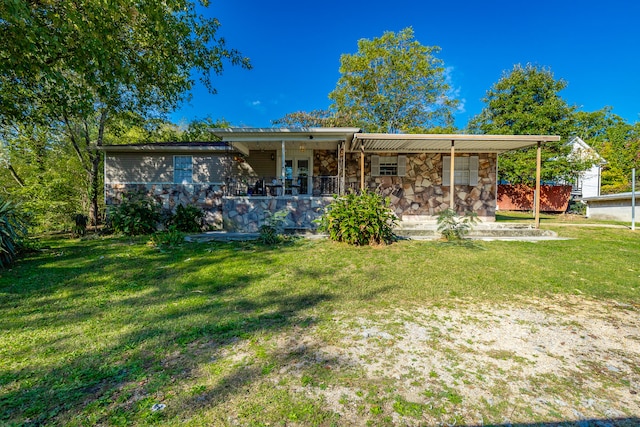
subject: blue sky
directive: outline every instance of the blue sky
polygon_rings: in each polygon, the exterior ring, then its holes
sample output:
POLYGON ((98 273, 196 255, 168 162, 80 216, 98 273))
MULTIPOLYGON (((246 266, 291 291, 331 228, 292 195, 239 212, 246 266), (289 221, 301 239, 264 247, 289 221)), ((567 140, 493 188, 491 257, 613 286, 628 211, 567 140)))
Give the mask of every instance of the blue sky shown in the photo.
POLYGON ((358 39, 379 37, 385 31, 398 31, 412 25, 417 40, 424 45, 441 47, 439 56, 444 62, 462 108, 456 116, 456 125, 462 129, 471 117, 481 111, 484 93, 513 65, 530 63, 551 68, 556 78, 568 81, 568 87, 560 94, 566 101, 584 111, 595 111, 607 105, 631 124, 640 120, 640 3, 635 0, 599 0, 474 1, 344 0, 304 1, 212 0, 205 14, 217 17, 221 23, 220 35, 224 37, 228 46, 239 50, 252 61, 253 69, 249 71, 227 65, 222 76, 213 79, 218 94, 209 94, 200 84, 194 89, 192 100, 170 116, 178 124, 194 118, 224 118, 235 126, 272 127, 271 121, 293 111, 325 109, 330 105, 328 94, 334 89, 339 76, 340 54, 356 52, 358 39))

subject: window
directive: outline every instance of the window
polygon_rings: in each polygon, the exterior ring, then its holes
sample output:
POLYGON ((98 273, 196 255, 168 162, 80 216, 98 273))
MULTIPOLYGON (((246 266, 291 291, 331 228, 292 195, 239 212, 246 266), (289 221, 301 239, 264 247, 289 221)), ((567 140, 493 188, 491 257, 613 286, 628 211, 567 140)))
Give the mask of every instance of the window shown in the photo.
POLYGON ((174 156, 174 183, 181 184, 187 184, 193 182, 193 167, 192 156, 174 156))
MULTIPOLYGON (((459 157, 455 157, 454 172, 455 185, 465 185, 476 186, 478 183, 478 156, 461 156, 459 157)), ((451 156, 443 156, 443 185, 448 186, 450 185, 450 168, 451 156)))
POLYGON ((375 156, 371 156, 371 164, 372 176, 406 176, 406 156, 375 156))

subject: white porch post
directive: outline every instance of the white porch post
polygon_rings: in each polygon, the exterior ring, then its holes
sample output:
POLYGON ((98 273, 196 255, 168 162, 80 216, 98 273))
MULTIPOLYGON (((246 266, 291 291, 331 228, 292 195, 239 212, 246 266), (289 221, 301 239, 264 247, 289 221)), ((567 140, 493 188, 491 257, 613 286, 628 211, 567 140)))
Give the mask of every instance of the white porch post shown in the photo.
POLYGON ((456 211, 454 203, 455 201, 455 142, 453 139, 451 142, 450 165, 450 188, 449 207, 455 211, 456 211))
POLYGON ((281 179, 283 187, 283 195, 284 193, 284 187, 286 176, 285 148, 285 142, 283 139, 281 142, 281 179))
POLYGON ((536 169, 536 189, 534 197, 535 197, 535 228, 539 230, 540 220, 540 210, 541 188, 541 143, 539 140, 537 144, 536 169))
POLYGON ((365 153, 364 142, 361 142, 360 152, 361 154, 360 159, 361 179, 360 190, 364 192, 365 186, 365 153))

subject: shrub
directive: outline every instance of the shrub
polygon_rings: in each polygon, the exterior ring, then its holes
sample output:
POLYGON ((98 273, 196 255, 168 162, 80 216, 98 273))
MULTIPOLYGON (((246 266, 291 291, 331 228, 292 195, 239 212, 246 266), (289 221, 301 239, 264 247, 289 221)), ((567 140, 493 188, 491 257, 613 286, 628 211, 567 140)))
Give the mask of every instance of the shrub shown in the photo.
POLYGON ((283 240, 284 226, 288 212, 285 210, 281 210, 274 213, 268 212, 264 223, 259 230, 260 235, 259 240, 266 245, 273 245, 279 243, 283 240))
POLYGON ((87 215, 81 213, 77 213, 71 216, 74 223, 73 230, 73 234, 77 236, 85 236, 89 219, 87 215))
POLYGON ((389 201, 378 194, 367 191, 360 194, 352 193, 342 196, 334 195, 334 199, 327 208, 323 216, 318 220, 319 230, 329 234, 329 238, 335 241, 356 245, 387 244, 397 240, 392 228, 397 224, 397 218, 389 206, 389 201))
POLYGON ((151 237, 150 242, 153 245, 159 247, 176 247, 184 243, 185 236, 183 232, 179 231, 175 226, 170 226, 167 230, 154 233, 151 237))
POLYGON ((0 197, 0 268, 6 268, 14 261, 20 247, 20 242, 26 235, 26 225, 16 205, 11 202, 0 197))
POLYGON ((449 208, 440 213, 437 220, 438 226, 437 231, 448 241, 458 241, 463 240, 468 232, 472 230, 473 226, 479 222, 476 212, 467 212, 464 217, 458 215, 456 211, 449 208))
POLYGON ((109 218, 110 226, 115 232, 130 235, 150 234, 155 231, 160 220, 160 205, 152 198, 143 193, 132 193, 124 196, 121 204, 111 207, 109 211, 109 218))
POLYGON ((179 204, 176 209, 176 213, 170 218, 169 223, 170 226, 174 226, 178 231, 187 233, 194 232, 198 232, 202 230, 202 221, 204 217, 204 212, 198 207, 191 205, 184 206, 179 204))

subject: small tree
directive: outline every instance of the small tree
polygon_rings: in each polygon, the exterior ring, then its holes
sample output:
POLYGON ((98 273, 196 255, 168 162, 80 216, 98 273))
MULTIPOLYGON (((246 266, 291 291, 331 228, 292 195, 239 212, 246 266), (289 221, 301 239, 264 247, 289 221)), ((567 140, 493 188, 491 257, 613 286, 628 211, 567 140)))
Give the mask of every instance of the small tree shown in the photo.
POLYGON ((366 190, 360 194, 352 193, 342 196, 334 195, 334 199, 327 208, 323 216, 318 221, 320 231, 328 233, 331 240, 348 243, 354 245, 388 244, 396 240, 393 229, 397 222, 397 218, 390 208, 388 199, 384 199, 378 194, 366 190))
POLYGON ((438 225, 437 229, 446 241, 462 241, 465 237, 479 221, 475 212, 467 212, 463 217, 458 215, 455 210, 448 208, 440 213, 437 220, 438 225))

